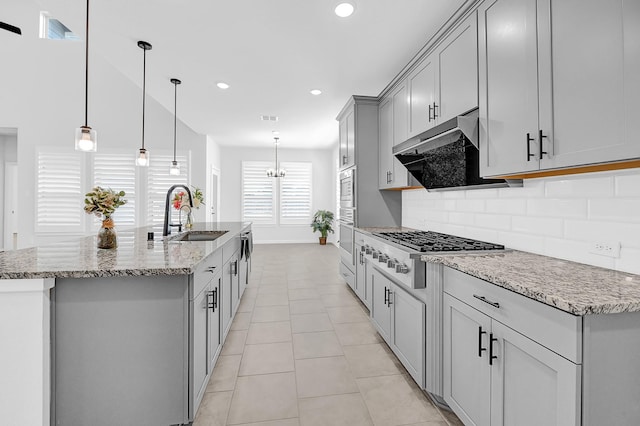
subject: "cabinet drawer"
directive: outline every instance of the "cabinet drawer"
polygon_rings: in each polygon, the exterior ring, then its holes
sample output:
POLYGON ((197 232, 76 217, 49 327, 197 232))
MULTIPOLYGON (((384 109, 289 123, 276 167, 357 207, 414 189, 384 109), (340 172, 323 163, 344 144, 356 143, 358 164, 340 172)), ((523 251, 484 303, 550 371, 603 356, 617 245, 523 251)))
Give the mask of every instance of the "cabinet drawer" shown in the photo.
POLYGON ((339 270, 340 274, 352 289, 355 289, 355 275, 344 263, 340 263, 340 267, 339 270))
POLYGON ((222 268, 222 250, 218 250, 206 258, 198 265, 196 270, 193 275, 193 284, 190 289, 189 299, 192 300, 206 287, 210 280, 220 272, 222 268))
POLYGON ((230 258, 234 255, 236 251, 240 249, 240 237, 235 237, 225 244, 222 249, 222 257, 223 255, 222 263, 228 262, 230 258))
POLYGON ((449 294, 546 347, 575 363, 581 363, 582 333, 582 317, 575 316, 485 281, 445 266, 444 271, 444 291, 449 294))

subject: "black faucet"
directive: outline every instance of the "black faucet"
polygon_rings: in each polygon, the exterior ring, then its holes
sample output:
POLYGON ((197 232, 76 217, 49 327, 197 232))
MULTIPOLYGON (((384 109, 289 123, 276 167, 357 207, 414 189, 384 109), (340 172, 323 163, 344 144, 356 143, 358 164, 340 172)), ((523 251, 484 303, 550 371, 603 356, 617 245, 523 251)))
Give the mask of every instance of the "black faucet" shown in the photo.
POLYGON ((193 201, 191 192, 187 186, 180 184, 176 184, 178 185, 174 185, 168 190, 166 198, 164 215, 163 236, 168 236, 171 232, 171 227, 180 227, 180 224, 169 224, 169 213, 170 199, 171 195, 176 188, 181 188, 185 189, 189 197, 189 203, 190 207, 193 207, 193 201))

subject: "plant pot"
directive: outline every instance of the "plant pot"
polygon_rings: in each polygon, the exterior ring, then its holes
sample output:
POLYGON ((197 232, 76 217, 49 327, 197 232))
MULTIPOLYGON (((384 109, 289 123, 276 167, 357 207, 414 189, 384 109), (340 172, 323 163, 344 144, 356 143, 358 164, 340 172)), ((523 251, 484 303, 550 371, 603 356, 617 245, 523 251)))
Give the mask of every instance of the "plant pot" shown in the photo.
POLYGON ((322 245, 326 245, 326 243, 327 237, 319 237, 319 244, 322 245))
POLYGON ((101 228, 98 233, 97 243, 97 247, 101 249, 113 249, 117 248, 117 238, 116 233, 114 229, 114 223, 112 219, 108 218, 103 220, 101 228))

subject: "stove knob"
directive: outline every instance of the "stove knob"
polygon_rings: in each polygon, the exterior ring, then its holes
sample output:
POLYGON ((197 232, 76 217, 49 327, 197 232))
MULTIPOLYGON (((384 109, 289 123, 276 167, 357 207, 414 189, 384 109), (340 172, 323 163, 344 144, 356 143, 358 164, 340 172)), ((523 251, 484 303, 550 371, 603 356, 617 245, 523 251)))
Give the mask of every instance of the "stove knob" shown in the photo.
POLYGON ((365 252, 366 250, 366 246, 361 246, 360 250, 361 252, 365 252))
POLYGON ((378 258, 378 254, 379 254, 375 249, 373 250, 372 251, 372 255, 373 259, 374 259, 378 258))
POLYGON ((369 245, 365 246, 365 253, 368 255, 372 254, 372 249, 369 245))
POLYGON ((378 255, 378 261, 382 263, 387 261, 389 259, 387 255, 383 253, 380 253, 379 257, 378 255))
POLYGON ((392 269, 395 268, 398 263, 399 262, 395 259, 389 259, 387 262, 387 267, 392 269))
POLYGON ((404 264, 397 263, 395 268, 397 273, 407 274, 409 271, 408 265, 404 264))

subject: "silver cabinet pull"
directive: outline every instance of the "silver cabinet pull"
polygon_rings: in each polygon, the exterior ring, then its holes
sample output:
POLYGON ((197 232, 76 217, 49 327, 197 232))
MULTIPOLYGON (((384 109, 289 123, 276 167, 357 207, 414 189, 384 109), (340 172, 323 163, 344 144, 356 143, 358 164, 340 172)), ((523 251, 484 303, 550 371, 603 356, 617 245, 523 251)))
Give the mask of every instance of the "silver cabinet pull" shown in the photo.
POLYGON ((485 296, 481 296, 474 294, 473 293, 473 297, 478 299, 485 303, 486 303, 497 308, 500 308, 500 306, 498 302, 493 302, 488 300, 485 296))

